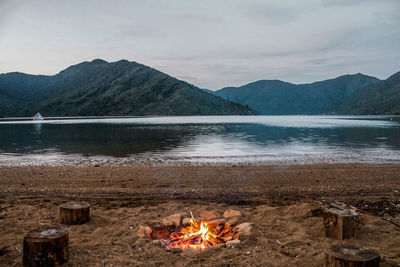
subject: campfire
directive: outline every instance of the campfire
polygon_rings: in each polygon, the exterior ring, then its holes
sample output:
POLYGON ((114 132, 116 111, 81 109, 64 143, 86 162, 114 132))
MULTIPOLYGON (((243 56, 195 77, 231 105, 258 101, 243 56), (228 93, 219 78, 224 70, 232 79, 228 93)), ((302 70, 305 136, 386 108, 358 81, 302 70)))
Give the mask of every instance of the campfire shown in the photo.
POLYGON ((228 223, 221 223, 212 228, 208 222, 201 220, 200 222, 196 222, 194 218, 189 219, 189 226, 181 229, 172 233, 168 239, 165 242, 167 247, 180 247, 184 250, 191 248, 192 249, 204 249, 233 239, 237 239, 237 230, 233 229, 228 223))
POLYGON ((215 246, 226 246, 230 247, 240 245, 239 236, 250 234, 250 223, 244 223, 237 225, 240 219, 241 214, 239 211, 228 209, 222 214, 215 211, 204 211, 200 212, 198 217, 193 216, 193 212, 175 214, 154 222, 147 226, 143 226, 139 228, 138 236, 143 238, 147 237, 152 239, 163 246, 168 250, 173 251, 182 251, 190 249, 201 250, 215 246))

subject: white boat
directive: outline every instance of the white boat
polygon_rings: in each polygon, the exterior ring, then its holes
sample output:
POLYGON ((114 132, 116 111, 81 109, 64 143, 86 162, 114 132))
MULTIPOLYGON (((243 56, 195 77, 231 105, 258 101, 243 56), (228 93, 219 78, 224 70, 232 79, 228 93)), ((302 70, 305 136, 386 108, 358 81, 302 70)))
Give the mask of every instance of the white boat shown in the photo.
POLYGON ((44 119, 40 113, 38 113, 31 118, 34 120, 44 120, 44 119))

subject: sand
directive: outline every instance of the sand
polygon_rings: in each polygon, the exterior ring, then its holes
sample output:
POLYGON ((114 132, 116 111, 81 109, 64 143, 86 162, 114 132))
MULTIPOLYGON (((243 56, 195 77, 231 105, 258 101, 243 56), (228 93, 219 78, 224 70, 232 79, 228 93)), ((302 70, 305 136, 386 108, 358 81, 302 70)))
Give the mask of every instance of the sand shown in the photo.
POLYGON ((70 166, 48 167, 0 167, 0 266, 22 266, 22 240, 27 232, 39 225, 58 224, 59 204, 69 200, 85 200, 92 204, 90 221, 84 225, 70 226, 70 258, 66 266, 218 266, 322 266, 325 248, 332 244, 352 244, 377 250, 381 254, 383 266, 400 266, 400 228, 382 219, 389 218, 400 224, 400 164, 317 164, 312 165, 242 165, 220 166, 126 166, 74 167, 70 166), (137 238, 137 231, 140 226, 180 211, 218 210, 223 212, 227 207, 242 211, 241 222, 250 222, 253 227, 252 235, 243 239, 241 246, 237 248, 220 248, 194 252, 172 253, 153 244, 150 240, 137 238), (336 241, 324 237, 321 210, 332 201, 341 201, 354 205, 359 209, 361 222, 359 237, 353 240, 336 241))

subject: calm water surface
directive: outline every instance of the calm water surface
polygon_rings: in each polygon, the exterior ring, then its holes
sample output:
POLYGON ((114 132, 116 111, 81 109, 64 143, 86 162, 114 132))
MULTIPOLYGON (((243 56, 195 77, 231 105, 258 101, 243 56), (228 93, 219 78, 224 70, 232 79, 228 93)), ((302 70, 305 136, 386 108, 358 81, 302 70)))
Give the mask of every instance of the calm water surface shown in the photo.
POLYGON ((216 162, 264 161, 268 162, 287 161, 322 161, 387 162, 400 161, 400 117, 379 116, 206 116, 192 116, 188 117, 151 117, 129 118, 53 118, 38 122, 30 120, 4 119, 0 120, 0 164, 47 162, 56 162, 62 160, 76 160, 99 159, 114 162, 132 159, 181 160, 185 161, 216 162))

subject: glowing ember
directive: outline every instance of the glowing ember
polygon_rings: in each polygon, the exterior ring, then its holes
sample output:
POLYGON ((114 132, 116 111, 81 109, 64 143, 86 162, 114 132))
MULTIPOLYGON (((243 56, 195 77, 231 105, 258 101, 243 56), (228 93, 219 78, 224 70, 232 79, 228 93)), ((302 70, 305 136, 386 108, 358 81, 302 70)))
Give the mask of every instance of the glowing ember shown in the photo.
POLYGON ((237 239, 237 231, 231 227, 228 223, 222 223, 215 225, 209 225, 209 223, 205 221, 196 222, 192 217, 189 221, 189 226, 181 229, 172 233, 168 239, 164 241, 168 247, 172 248, 175 247, 179 247, 184 250, 191 249, 204 249, 233 239, 237 239))

